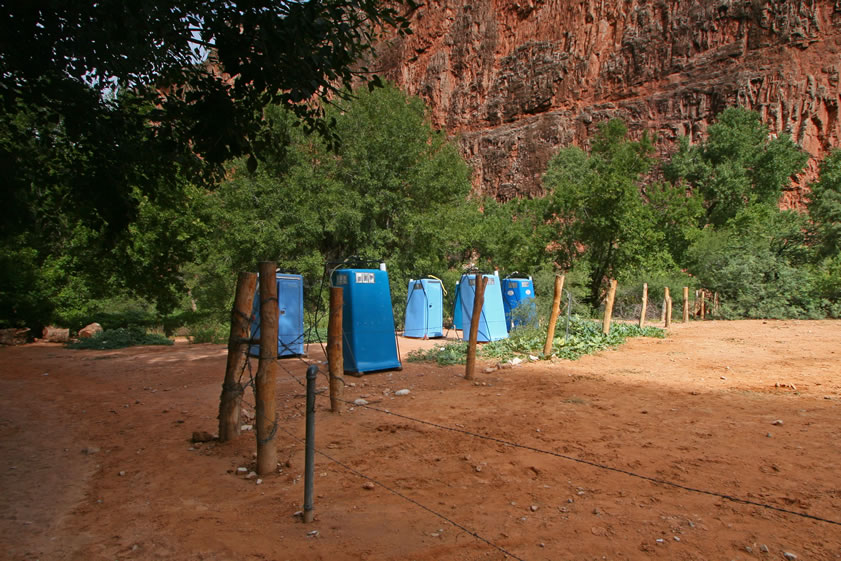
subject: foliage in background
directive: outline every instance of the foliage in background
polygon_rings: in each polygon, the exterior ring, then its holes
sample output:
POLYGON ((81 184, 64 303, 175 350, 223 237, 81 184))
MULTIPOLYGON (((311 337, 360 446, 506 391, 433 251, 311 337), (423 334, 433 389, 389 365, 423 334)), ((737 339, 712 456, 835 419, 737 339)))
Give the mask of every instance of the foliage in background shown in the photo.
POLYGON ((550 162, 544 180, 547 191, 544 219, 556 221, 557 231, 552 240, 558 245, 554 258, 568 267, 579 260, 586 260, 590 267, 587 301, 593 309, 599 306, 606 280, 620 276, 621 272, 646 268, 667 268, 674 265, 665 249, 663 232, 656 229, 651 207, 645 204, 640 194, 639 181, 652 165, 653 144, 645 134, 639 141, 627 140, 627 127, 620 120, 613 120, 602 124, 592 141, 592 149, 589 154, 576 147, 562 148, 550 162))
POLYGON ((395 310, 399 318, 403 311, 409 278, 443 272, 459 261, 464 251, 464 229, 459 226, 478 213, 468 198, 471 173, 453 144, 429 123, 421 100, 407 97, 391 85, 370 92, 363 90, 328 113, 335 122, 335 131, 342 142, 334 153, 328 150, 322 138, 304 135, 292 113, 276 107, 267 111, 272 133, 280 141, 261 155, 267 163, 253 174, 241 160, 229 180, 205 200, 204 221, 216 226, 204 242, 203 262, 192 269, 191 290, 200 306, 208 308, 225 301, 237 271, 251 269, 260 260, 275 260, 281 269, 303 273, 308 283, 309 308, 324 304, 317 300, 326 260, 335 262, 357 255, 387 262, 395 310))

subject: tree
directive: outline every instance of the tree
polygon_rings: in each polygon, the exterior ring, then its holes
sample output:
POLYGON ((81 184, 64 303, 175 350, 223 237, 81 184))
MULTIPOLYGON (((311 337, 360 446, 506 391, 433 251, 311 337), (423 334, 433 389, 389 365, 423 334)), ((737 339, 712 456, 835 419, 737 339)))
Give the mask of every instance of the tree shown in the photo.
POLYGON ((222 286, 229 285, 238 268, 271 256, 281 267, 302 272, 310 283, 320 279, 324 261, 335 261, 356 255, 388 261, 395 304, 404 302, 408 277, 445 270, 463 251, 464 224, 476 208, 466 199, 470 189, 470 171, 455 147, 442 132, 433 129, 418 98, 408 98, 391 85, 371 91, 357 90, 352 99, 328 110, 328 118, 335 119, 335 131, 341 141, 336 150, 330 152, 323 138, 303 134, 293 113, 277 106, 267 111, 271 135, 289 140, 288 146, 280 143, 258 155, 266 164, 251 173, 244 159, 240 159, 230 180, 208 197, 205 222, 215 224, 214 234, 207 240, 198 286, 194 293, 199 295, 219 278, 222 286))
POLYGON ((720 227, 742 209, 753 204, 777 205, 784 186, 789 185, 791 176, 801 171, 809 156, 785 134, 774 137, 762 121, 758 113, 731 106, 718 115, 716 122, 709 126, 707 139, 697 145, 691 145, 685 137, 681 139, 679 150, 663 168, 665 177, 674 184, 684 182, 703 197, 706 214, 703 221, 720 227))
POLYGON ((829 257, 841 254, 841 150, 835 149, 821 161, 819 181, 810 184, 810 193, 807 203, 808 211, 813 223, 813 233, 821 257, 829 257))
POLYGON ((193 205, 188 183, 212 188, 223 175, 228 159, 247 154, 250 168, 267 139, 262 109, 268 104, 281 104, 301 117, 303 126, 320 131, 329 140, 334 140, 320 100, 326 97, 340 98, 350 82, 378 83, 359 61, 372 50, 372 40, 383 26, 408 32, 402 6, 412 7, 411 0, 383 3, 372 0, 318 0, 310 2, 254 0, 219 2, 212 0, 174 0, 31 2, 27 0, 0 0, 5 17, 0 22, 0 168, 4 181, 4 204, 0 214, 1 246, 22 245, 34 249, 39 268, 53 256, 60 262, 63 242, 79 224, 98 236, 84 253, 92 258, 79 269, 94 274, 99 267, 127 259, 111 269, 118 283, 158 299, 164 309, 170 308, 180 284, 180 266, 191 254, 183 238, 195 235, 167 229, 156 214, 177 213, 193 205))
POLYGON ((576 147, 563 148, 549 163, 544 179, 550 201, 546 208, 546 220, 556 223, 558 228, 556 261, 567 266, 580 257, 586 257, 590 266, 588 303, 595 308, 599 305, 604 281, 635 268, 650 266, 656 261, 660 267, 670 260, 662 249, 663 235, 655 229, 650 210, 641 197, 639 183, 651 166, 653 146, 646 134, 638 141, 627 140, 627 127, 618 119, 601 124, 593 140, 590 155, 576 147))
POLYGON ((818 314, 819 304, 812 294, 812 275, 809 265, 809 249, 805 242, 805 217, 794 211, 780 211, 772 206, 756 204, 743 209, 724 226, 719 228, 704 228, 687 251, 687 261, 690 272, 700 280, 703 287, 720 293, 724 314, 731 317, 774 318, 813 317, 818 314))

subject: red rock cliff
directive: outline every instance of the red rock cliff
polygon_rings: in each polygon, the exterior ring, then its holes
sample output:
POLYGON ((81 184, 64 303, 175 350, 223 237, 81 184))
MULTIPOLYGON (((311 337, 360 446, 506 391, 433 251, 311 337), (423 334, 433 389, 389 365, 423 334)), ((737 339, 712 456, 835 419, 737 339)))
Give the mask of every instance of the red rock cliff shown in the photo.
MULTIPOLYGON (((737 104, 759 111, 773 132, 787 132, 814 157, 809 166, 813 176, 817 159, 841 142, 839 74, 841 70, 841 0, 709 0, 705 1, 587 0, 430 0, 413 13, 413 35, 384 42, 379 51, 379 70, 411 94, 419 95, 430 105, 434 123, 459 138, 464 153, 475 169, 475 190, 504 199, 541 192, 540 178, 557 147, 573 143, 583 145, 601 120, 621 116, 635 135, 645 129, 657 133, 662 151, 669 151, 680 134, 701 139, 708 123, 726 106, 737 104)), ((785 196, 796 201, 799 197, 796 187, 785 196)))

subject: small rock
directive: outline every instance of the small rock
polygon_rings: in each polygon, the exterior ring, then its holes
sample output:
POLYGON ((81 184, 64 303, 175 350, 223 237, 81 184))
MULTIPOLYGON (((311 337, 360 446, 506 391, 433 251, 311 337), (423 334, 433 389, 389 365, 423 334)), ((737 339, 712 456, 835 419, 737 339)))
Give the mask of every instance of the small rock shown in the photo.
POLYGON ((369 403, 365 399, 359 398, 353 401, 354 405, 361 406, 367 405, 369 403))
POLYGON ((482 466, 480 465, 476 465, 474 468, 476 472, 481 472, 482 470, 482 466))
POLYGON ((216 439, 215 436, 206 431, 193 431, 191 441, 195 443, 204 442, 210 442, 216 439))
POLYGON ((773 437, 772 436, 772 435, 769 431, 767 434, 766 432, 766 437, 769 438, 773 437))
POLYGON ((655 541, 659 544, 661 544, 665 543, 665 540, 661 538, 657 538, 655 541))
POLYGON ((251 479, 256 478, 257 474, 255 473, 257 472, 251 471, 246 475, 245 479, 251 479))
POLYGON ((407 389, 402 389, 395 392, 394 393, 395 396, 404 396, 409 394, 411 390, 407 389))
POLYGON ((259 478, 257 480, 256 478, 255 484, 258 485, 262 484, 263 480, 259 478))
POLYGON ((727 378, 724 376, 720 376, 721 381, 722 380, 726 380, 727 378))
POLYGON ((246 431, 250 431, 253 429, 253 425, 249 424, 243 424, 245 425, 241 425, 241 431, 246 432, 246 431))
POLYGON ((524 361, 522 359, 518 357, 514 357, 509 361, 511 365, 515 366, 520 364, 524 361))
POLYGON ((752 547, 748 546, 746 546, 745 549, 746 552, 749 553, 753 553, 753 551, 752 547))
POLYGON ((539 508, 539 506, 537 505, 532 505, 531 504, 530 509, 532 512, 536 512, 539 508))
POLYGON ((375 489, 375 485, 373 482, 369 481, 368 481, 363 484, 363 488, 367 490, 371 490, 375 489))
POLYGON ((679 536, 673 536, 674 541, 679 542, 681 541, 679 536))
POLYGON ((236 472, 239 474, 246 474, 248 471, 249 470, 245 467, 237 467, 236 472))
POLYGON ((319 531, 317 530, 313 530, 307 533, 308 538, 309 537, 318 537, 319 535, 319 531))
POLYGON ((769 549, 767 545, 763 544, 761 544, 760 547, 760 552, 765 553, 769 553, 769 549))
POLYGON ((487 367, 482 371, 485 373, 491 373, 495 371, 497 369, 494 367, 487 367))
POLYGON ((530 361, 538 361, 539 359, 540 358, 534 355, 529 355, 528 357, 530 361))
POLYGON ((779 426, 783 425, 783 420, 778 419, 778 420, 773 421, 772 425, 779 426))
POLYGON ((92 455, 98 453, 100 450, 100 448, 92 446, 88 446, 90 447, 83 448, 81 452, 87 455, 92 455))
POLYGON ((126 472, 124 471, 119 471, 118 474, 118 476, 123 477, 121 476, 125 476, 126 472))
POLYGON ((790 561, 796 561, 798 557, 797 556, 796 554, 789 552, 783 552, 783 554, 784 558, 790 561))

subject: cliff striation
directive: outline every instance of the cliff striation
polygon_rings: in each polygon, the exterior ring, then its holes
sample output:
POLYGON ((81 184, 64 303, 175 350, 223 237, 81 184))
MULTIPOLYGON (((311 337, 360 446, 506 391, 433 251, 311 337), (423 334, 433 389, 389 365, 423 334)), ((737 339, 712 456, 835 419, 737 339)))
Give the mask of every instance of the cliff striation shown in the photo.
MULTIPOLYGON (((429 0, 413 13, 413 36, 384 41, 379 50, 379 70, 409 93, 423 97, 431 108, 434 123, 459 138, 463 151, 474 168, 476 191, 503 199, 540 193, 540 178, 550 157, 564 144, 584 145, 600 121, 621 116, 635 135, 646 129, 658 135, 659 149, 667 153, 681 134, 698 141, 717 112, 734 103, 759 111, 774 133, 787 132, 813 156, 806 177, 816 172, 816 159, 841 143, 839 116, 841 61, 841 0, 717 0, 695 1, 663 0, 429 0)), ((798 204, 801 182, 794 182, 783 204, 798 204)))

